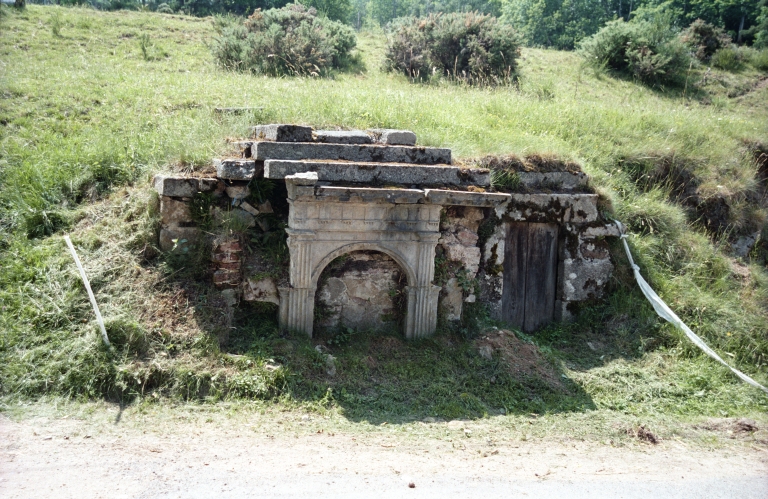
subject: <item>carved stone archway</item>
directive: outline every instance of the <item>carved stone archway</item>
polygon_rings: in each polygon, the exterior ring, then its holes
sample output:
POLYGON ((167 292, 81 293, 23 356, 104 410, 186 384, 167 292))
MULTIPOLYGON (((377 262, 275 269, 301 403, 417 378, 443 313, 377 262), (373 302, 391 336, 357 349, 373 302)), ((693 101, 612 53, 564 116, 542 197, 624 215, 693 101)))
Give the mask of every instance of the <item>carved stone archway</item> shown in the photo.
POLYGON ((393 258, 407 275, 407 314, 405 322, 405 334, 408 339, 430 336, 436 328, 439 287, 433 284, 435 249, 439 236, 440 205, 424 203, 423 191, 414 191, 412 197, 400 191, 384 189, 314 186, 316 179, 293 179, 286 177, 290 207, 288 239, 291 260, 290 271, 290 287, 280 289, 280 319, 284 328, 312 335, 315 297, 318 280, 324 268, 336 257, 355 251, 364 250, 379 251, 393 258))

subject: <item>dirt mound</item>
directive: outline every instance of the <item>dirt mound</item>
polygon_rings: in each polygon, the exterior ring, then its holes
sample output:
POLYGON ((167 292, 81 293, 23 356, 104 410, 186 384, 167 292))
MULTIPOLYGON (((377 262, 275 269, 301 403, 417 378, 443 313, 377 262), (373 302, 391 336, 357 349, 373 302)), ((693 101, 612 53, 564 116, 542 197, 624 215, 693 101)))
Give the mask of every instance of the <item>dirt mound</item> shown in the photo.
POLYGON ((564 387, 555 369, 541 354, 536 346, 518 339, 514 333, 508 330, 489 330, 474 341, 481 356, 489 360, 495 357, 500 359, 512 375, 516 377, 525 376, 531 376, 541 378, 551 385, 562 389, 564 387))
POLYGON ((726 432, 733 438, 737 438, 741 436, 749 436, 756 432, 760 429, 755 421, 750 419, 744 418, 734 419, 736 418, 713 418, 702 424, 693 427, 709 431, 726 432))

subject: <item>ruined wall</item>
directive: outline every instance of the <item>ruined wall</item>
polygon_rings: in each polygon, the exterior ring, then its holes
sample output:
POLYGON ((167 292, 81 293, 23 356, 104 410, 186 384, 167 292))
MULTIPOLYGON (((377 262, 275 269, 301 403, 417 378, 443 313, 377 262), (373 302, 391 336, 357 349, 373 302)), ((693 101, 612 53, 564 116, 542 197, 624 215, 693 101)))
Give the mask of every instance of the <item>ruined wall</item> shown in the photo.
POLYGON ((547 311, 542 320, 515 324, 529 331, 551 320, 568 320, 578 305, 601 297, 613 269, 605 238, 619 235, 617 229, 600 219, 596 196, 588 187, 588 177, 571 164, 563 171, 514 171, 508 192, 494 192, 489 170, 453 164, 448 149, 416 147, 413 133, 326 132, 298 126, 274 125, 254 128, 258 139, 239 142, 242 157, 215 160, 216 174, 203 178, 157 176, 154 184, 161 198, 160 249, 182 253, 195 245, 209 247, 211 280, 232 299, 279 304, 282 325, 311 333, 313 326, 330 330, 341 326, 378 331, 399 327, 409 338, 432 334, 438 314, 448 324, 463 320, 470 309, 484 308, 492 319, 508 319, 510 308, 545 297, 547 311), (511 236, 525 228, 550 233, 548 247, 532 245, 529 253, 520 257, 521 244, 511 236), (267 256, 266 241, 280 241, 285 252, 285 268, 267 256), (263 188, 281 191, 272 203, 265 201, 263 188), (317 280, 317 267, 340 255, 317 280), (528 264, 524 278, 520 278, 520 261, 528 264))

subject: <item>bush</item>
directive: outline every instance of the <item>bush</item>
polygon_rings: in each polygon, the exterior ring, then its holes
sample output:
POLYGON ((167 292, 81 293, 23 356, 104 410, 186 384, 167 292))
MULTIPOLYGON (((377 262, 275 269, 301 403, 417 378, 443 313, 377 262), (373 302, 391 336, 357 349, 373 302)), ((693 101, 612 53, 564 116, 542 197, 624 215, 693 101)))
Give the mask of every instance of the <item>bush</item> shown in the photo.
POLYGON ((685 47, 672 30, 670 24, 662 19, 650 20, 643 18, 636 18, 628 23, 620 19, 608 23, 596 34, 582 41, 580 51, 590 64, 602 68, 607 68, 630 75, 646 84, 680 85, 685 81, 686 73, 692 63, 685 47))
POLYGON ((753 66, 756 69, 762 71, 768 71, 768 49, 761 50, 752 50, 749 59, 749 64, 753 66))
POLYGON ((680 34, 681 41, 692 49, 696 58, 701 61, 705 62, 710 60, 715 53, 719 50, 730 46, 732 42, 731 38, 724 30, 706 22, 701 19, 697 19, 685 30, 680 34))
POLYGON ((725 70, 735 70, 740 68, 743 61, 740 53, 733 48, 729 47, 720 49, 711 57, 711 62, 712 66, 725 70))
POLYGON ((513 28, 492 16, 469 12, 469 13, 433 14, 425 18, 405 18, 395 21, 390 27, 389 40, 385 62, 386 70, 402 73, 414 79, 423 80, 436 76, 451 76, 470 82, 495 82, 508 81, 515 77, 520 49, 518 38, 513 28))
POLYGON ((307 9, 300 4, 292 4, 280 9, 272 9, 262 12, 259 8, 241 24, 233 18, 219 18, 216 23, 220 35, 214 40, 212 51, 219 64, 226 68, 249 71, 273 76, 292 75, 326 75, 333 69, 343 69, 353 62, 350 52, 356 45, 356 38, 353 29, 341 23, 317 16, 315 9, 307 9))

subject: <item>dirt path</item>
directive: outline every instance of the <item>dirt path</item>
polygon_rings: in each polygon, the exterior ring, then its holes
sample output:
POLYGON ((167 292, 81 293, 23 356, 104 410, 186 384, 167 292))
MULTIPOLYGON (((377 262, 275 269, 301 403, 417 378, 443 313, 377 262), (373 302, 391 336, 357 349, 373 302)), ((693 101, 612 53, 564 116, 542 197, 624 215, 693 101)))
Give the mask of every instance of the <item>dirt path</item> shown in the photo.
POLYGON ((679 442, 617 447, 585 442, 530 442, 513 440, 474 438, 469 432, 464 439, 404 438, 377 433, 336 433, 320 430, 302 433, 269 435, 240 420, 225 423, 173 422, 156 425, 131 425, 95 423, 79 420, 38 418, 15 422, 0 415, 0 498, 118 498, 366 497, 476 497, 499 493, 506 497, 605 497, 746 498, 765 499, 768 495, 768 452, 754 445, 707 450, 691 448, 679 442))

